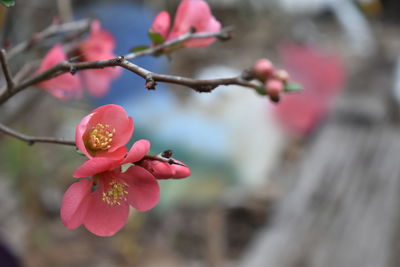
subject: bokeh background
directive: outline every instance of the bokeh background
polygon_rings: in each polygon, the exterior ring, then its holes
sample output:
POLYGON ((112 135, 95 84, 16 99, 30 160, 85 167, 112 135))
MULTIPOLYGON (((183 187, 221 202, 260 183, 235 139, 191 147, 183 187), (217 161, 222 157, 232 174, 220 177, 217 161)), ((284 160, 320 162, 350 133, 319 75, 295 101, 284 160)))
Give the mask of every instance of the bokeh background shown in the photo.
MULTIPOLYGON (((155 91, 145 90, 143 79, 125 70, 104 98, 96 99, 87 96, 81 101, 61 102, 35 87, 21 93, 0 108, 1 122, 27 134, 73 138, 75 127, 81 118, 97 106, 110 103, 122 105, 135 120, 135 130, 132 141, 144 138, 151 140, 153 154, 172 148, 175 157, 192 167, 192 176, 186 179, 161 181, 161 200, 157 207, 145 214, 132 211, 127 225, 113 237, 103 238, 92 235, 82 227, 72 231, 63 227, 59 215, 62 194, 74 180, 70 173, 85 160, 70 147, 42 144, 32 146, 0 134, 0 240, 4 248, 0 258, 0 266, 138 266, 145 267, 164 266, 327 267, 391 267, 400 266, 400 196, 400 144, 399 113, 400 89, 400 35, 399 26, 400 2, 393 0, 208 0, 213 12, 223 26, 234 26, 233 40, 215 43, 211 47, 176 51, 170 60, 164 57, 144 57, 133 62, 155 72, 202 78, 231 77, 252 66, 257 59, 266 57, 290 72, 292 79, 303 84, 304 92, 282 96, 282 103, 276 104, 248 89, 235 86, 220 87, 210 94, 198 94, 185 87, 159 83, 155 91), (20 265, 12 265, 7 251, 20 265)), ((16 5, 9 9, 1 8, 1 37, 3 43, 11 46, 30 38, 55 20, 66 21, 82 18, 98 18, 117 40, 116 54, 123 55, 133 46, 149 44, 147 32, 155 15, 162 10, 175 11, 179 1, 172 0, 164 1, 16 0, 16 5)), ((39 60, 56 41, 50 39, 39 47, 16 57, 10 65, 16 72, 25 62, 39 60)))

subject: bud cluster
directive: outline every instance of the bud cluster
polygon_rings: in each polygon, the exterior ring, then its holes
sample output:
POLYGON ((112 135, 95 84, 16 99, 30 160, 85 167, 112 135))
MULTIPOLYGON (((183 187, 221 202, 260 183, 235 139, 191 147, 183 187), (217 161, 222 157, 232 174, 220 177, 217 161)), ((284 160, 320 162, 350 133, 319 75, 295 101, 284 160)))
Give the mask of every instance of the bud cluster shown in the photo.
POLYGON ((262 82, 264 86, 265 92, 273 102, 279 102, 280 98, 280 94, 283 92, 286 85, 290 77, 289 76, 288 72, 282 69, 276 69, 272 62, 269 60, 264 58, 256 61, 252 69, 253 75, 256 79, 262 82))

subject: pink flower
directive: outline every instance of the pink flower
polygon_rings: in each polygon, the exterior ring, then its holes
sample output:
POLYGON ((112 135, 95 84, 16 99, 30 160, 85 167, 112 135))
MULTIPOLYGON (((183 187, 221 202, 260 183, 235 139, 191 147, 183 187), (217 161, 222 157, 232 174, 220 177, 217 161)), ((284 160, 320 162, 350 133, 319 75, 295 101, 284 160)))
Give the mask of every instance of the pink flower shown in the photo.
MULTIPOLYGON (((112 59, 117 56, 113 52, 115 45, 115 41, 112 35, 108 32, 102 29, 99 21, 96 20, 91 23, 91 31, 88 38, 79 45, 78 50, 81 55, 80 61, 92 61, 112 59)), ((92 69, 81 71, 83 82, 85 86, 93 96, 100 97, 106 94, 111 83, 115 79, 121 74, 121 69, 116 67, 107 67, 109 68, 97 69, 92 69)))
POLYGON ((160 191, 158 183, 154 176, 143 168, 138 166, 131 166, 126 172, 122 173, 120 168, 99 173, 94 176, 90 179, 83 179, 71 185, 63 196, 60 214, 64 225, 70 229, 74 229, 83 224, 87 230, 98 236, 109 236, 113 235, 121 229, 125 224, 127 220, 129 212, 129 205, 140 211, 146 211, 152 208, 158 203, 160 196, 160 191))
MULTIPOLYGON (((151 31, 160 33, 164 38, 166 40, 173 40, 184 34, 188 33, 193 27, 197 33, 212 32, 216 32, 220 30, 221 26, 220 22, 215 19, 207 3, 202 0, 183 0, 178 7, 174 21, 174 25, 170 31, 167 30, 170 28, 170 16, 166 11, 160 12, 156 17, 151 28, 151 31)), ((184 47, 205 47, 213 43, 217 39, 211 36, 210 38, 189 40, 184 42, 184 47)))
POLYGON ((111 104, 98 107, 80 121, 76 128, 76 132, 75 139, 78 149, 90 159, 94 157, 105 157, 119 159, 123 158, 127 151, 125 145, 130 139, 134 129, 133 120, 129 117, 121 106, 111 104))
POLYGON ((304 86, 304 90, 295 94, 286 94, 279 105, 275 109, 277 118, 286 128, 299 134, 306 135, 313 131, 330 110, 331 103, 334 98, 343 88, 346 74, 343 62, 338 56, 327 53, 316 47, 310 46, 303 46, 295 44, 283 44, 280 48, 280 53, 284 64, 294 80, 298 81, 304 86))
MULTIPOLYGON (((37 84, 37 85, 51 94, 55 97, 61 100, 68 100, 72 98, 80 98, 82 94, 81 83, 78 77, 73 75, 69 73, 66 73, 49 80, 47 80, 37 84)), ((37 73, 40 73, 50 68, 59 63, 67 60, 65 53, 60 44, 58 44, 49 50, 42 61, 37 73)))

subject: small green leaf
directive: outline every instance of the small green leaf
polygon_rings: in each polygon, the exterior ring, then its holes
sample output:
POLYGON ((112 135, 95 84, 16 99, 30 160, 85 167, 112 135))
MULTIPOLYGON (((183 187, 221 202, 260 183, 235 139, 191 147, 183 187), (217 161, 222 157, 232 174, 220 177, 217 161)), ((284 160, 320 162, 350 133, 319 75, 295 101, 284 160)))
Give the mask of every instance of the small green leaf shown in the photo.
POLYGON ((264 87, 258 87, 254 90, 260 95, 265 96, 267 95, 267 93, 264 87))
POLYGON ((286 84, 284 90, 286 92, 297 92, 303 90, 303 88, 301 84, 293 82, 289 82, 287 83, 286 84))
POLYGON ((164 37, 159 33, 150 31, 149 30, 148 35, 151 40, 153 44, 157 45, 161 44, 165 42, 164 37))
POLYGON ((139 45, 141 46, 132 47, 129 51, 134 53, 143 51, 149 48, 149 46, 145 45, 139 45))
POLYGON ((0 3, 7 7, 10 7, 15 5, 15 0, 0 0, 0 3))

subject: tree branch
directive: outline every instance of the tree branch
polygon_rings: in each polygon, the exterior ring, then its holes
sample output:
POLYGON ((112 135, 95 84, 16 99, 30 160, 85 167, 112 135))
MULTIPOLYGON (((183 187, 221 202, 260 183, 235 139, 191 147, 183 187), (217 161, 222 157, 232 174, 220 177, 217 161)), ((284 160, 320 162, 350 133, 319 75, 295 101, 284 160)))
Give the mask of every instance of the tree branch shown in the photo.
POLYGON ((155 46, 149 48, 142 51, 128 54, 123 57, 128 60, 143 56, 157 54, 155 53, 160 52, 165 49, 182 43, 185 41, 193 39, 202 39, 206 38, 215 37, 223 41, 229 40, 231 38, 233 27, 226 27, 217 32, 207 33, 197 33, 189 32, 173 40, 166 41, 162 44, 155 46))
POLYGON ((15 46, 8 51, 7 56, 7 60, 9 60, 18 54, 26 50, 45 39, 54 35, 69 32, 85 32, 89 30, 90 20, 86 19, 81 20, 57 25, 55 24, 52 25, 40 32, 36 33, 32 36, 31 40, 23 42, 15 46))
POLYGON ((8 66, 6 56, 5 50, 4 49, 0 49, 0 61, 7 85, 7 90, 9 94, 13 89, 14 87, 14 82, 12 78, 11 73, 8 66))
POLYGON ((0 124, 0 132, 2 132, 7 135, 14 137, 25 142, 30 145, 34 145, 36 143, 48 143, 59 144, 63 145, 76 146, 75 141, 65 140, 61 138, 45 137, 36 137, 23 134, 16 131, 2 124, 0 124))

